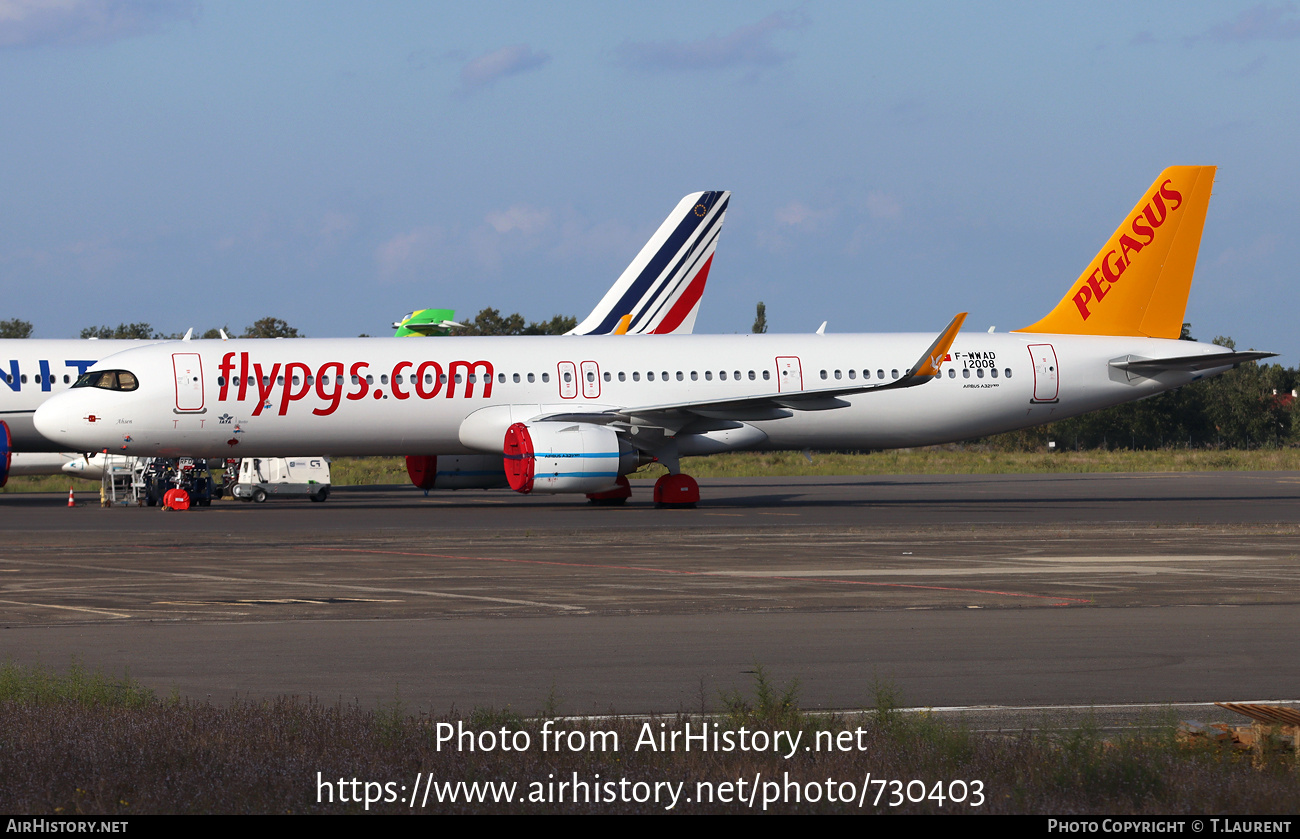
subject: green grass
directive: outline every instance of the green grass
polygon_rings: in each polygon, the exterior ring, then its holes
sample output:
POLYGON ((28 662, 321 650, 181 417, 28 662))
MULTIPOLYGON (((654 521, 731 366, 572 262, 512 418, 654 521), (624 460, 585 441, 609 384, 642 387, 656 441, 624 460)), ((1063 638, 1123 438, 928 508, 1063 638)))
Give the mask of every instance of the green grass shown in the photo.
MULTIPOLYGON (((1300 471, 1300 448, 1269 448, 1246 450, 1189 449, 1050 451, 1029 452, 1005 451, 982 445, 952 445, 865 453, 813 452, 811 462, 800 452, 746 452, 683 458, 682 471, 697 478, 831 476, 916 474, 997 474, 1237 471, 1300 471)), ((331 474, 333 486, 400 485, 409 483, 404 457, 343 457, 332 459, 331 474)), ((84 498, 97 498, 98 484, 65 476, 13 477, 0 492, 66 492, 70 485, 84 498)), ((668 470, 654 463, 628 477, 635 479, 656 479, 668 470)))
POLYGON ((9 702, 24 705, 48 705, 66 703, 85 706, 104 707, 143 708, 158 702, 155 692, 138 684, 127 673, 120 679, 110 677, 99 671, 90 672, 74 659, 66 674, 60 674, 40 665, 26 666, 8 662, 0 666, 0 703, 9 702))
MULTIPOLYGON (((1300 470, 1300 449, 1216 450, 1171 449, 1144 451, 1115 450, 1105 451, 1006 452, 978 446, 946 446, 882 451, 868 454, 829 452, 813 452, 811 462, 800 452, 733 453, 682 459, 682 471, 698 478, 729 477, 774 477, 927 474, 988 474, 1223 471, 1257 471, 1300 470)), ((668 470, 653 463, 634 474, 632 478, 656 478, 668 470)))

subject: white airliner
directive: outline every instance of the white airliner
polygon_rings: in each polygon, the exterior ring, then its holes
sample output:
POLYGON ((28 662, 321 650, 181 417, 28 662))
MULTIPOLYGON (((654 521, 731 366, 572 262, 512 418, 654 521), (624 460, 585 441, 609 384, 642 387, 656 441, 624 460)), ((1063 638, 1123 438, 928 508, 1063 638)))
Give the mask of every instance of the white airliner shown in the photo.
MULTIPOLYGON (((585 320, 571 334, 652 334, 689 333, 693 327, 731 194, 726 191, 705 191, 685 195, 585 320)), ((128 348, 156 343, 151 341, 0 339, 0 487, 10 474, 7 464, 10 452, 59 452, 62 447, 38 434, 31 420, 36 409, 55 393, 65 390, 98 360, 128 348)), ((30 459, 22 474, 57 474, 63 464, 30 459)))
POLYGON ((655 487, 656 502, 690 504, 699 496, 695 481, 680 472, 678 457, 740 449, 887 448, 934 444, 1013 430, 1155 395, 1267 355, 1178 340, 1215 170, 1203 167, 1173 167, 1163 172, 1054 309, 1034 325, 1008 334, 957 334, 965 314, 958 314, 940 334, 659 336, 448 338, 434 341, 320 340, 170 343, 129 350, 95 365, 72 389, 49 400, 36 414, 37 429, 64 448, 169 456, 269 455, 300 449, 340 455, 424 454, 442 459, 492 454, 503 466, 491 477, 521 492, 582 493, 614 498, 627 496, 626 474, 653 457, 671 470, 655 487))

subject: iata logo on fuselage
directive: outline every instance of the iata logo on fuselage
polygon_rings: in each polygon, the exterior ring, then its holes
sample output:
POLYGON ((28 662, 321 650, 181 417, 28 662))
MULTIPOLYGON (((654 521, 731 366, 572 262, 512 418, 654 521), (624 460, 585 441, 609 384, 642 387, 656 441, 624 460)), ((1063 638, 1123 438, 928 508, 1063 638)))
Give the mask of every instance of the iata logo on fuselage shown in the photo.
POLYGON ((429 360, 419 362, 398 361, 388 373, 380 375, 378 388, 368 362, 347 363, 339 361, 325 362, 315 369, 302 362, 274 363, 265 369, 261 363, 250 362, 249 353, 242 352, 236 369, 235 352, 228 352, 219 366, 219 402, 229 401, 232 397, 239 402, 256 398, 257 404, 250 416, 260 416, 264 410, 274 410, 273 396, 279 391, 278 416, 284 416, 292 403, 314 396, 323 405, 313 408, 312 413, 319 416, 327 416, 335 412, 343 400, 358 401, 366 398, 407 400, 413 397, 428 401, 441 395, 445 398, 456 398, 458 384, 466 385, 460 395, 467 399, 475 397, 475 384, 481 382, 480 397, 491 398, 494 370, 490 361, 450 361, 445 369, 440 362, 429 360), (231 377, 237 368, 238 376, 231 377))
POLYGON ((1182 194, 1172 188, 1172 180, 1165 180, 1142 209, 1130 220, 1128 228, 1132 235, 1127 232, 1120 235, 1117 247, 1109 249, 1092 268, 1084 283, 1072 297, 1083 319, 1087 320, 1091 313, 1090 306, 1101 302, 1109 293, 1111 285, 1117 282, 1132 263, 1133 256, 1154 242, 1158 236, 1157 231, 1184 202, 1182 194))

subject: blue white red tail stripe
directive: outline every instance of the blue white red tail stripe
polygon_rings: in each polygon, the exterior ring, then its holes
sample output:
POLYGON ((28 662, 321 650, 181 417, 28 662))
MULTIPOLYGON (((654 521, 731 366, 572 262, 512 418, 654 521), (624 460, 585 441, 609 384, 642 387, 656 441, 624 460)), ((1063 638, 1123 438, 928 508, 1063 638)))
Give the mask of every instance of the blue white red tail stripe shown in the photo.
POLYGON ((688 194, 677 206, 592 312, 570 334, 612 334, 623 317, 631 315, 629 334, 676 331, 689 332, 693 326, 710 259, 713 254, 730 195, 726 190, 688 194), (692 297, 694 301, 687 310, 677 304, 692 297))

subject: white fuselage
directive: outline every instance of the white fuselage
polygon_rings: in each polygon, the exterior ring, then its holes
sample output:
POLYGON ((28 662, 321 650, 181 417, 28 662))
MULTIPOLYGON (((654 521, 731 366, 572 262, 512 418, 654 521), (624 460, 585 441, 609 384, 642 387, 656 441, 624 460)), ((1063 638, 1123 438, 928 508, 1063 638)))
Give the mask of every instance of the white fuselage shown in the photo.
MULTIPOLYGON (((36 417, 39 432, 65 449, 170 456, 272 456, 297 449, 339 455, 396 455, 498 453, 508 424, 561 413, 571 415, 886 383, 904 375, 934 338, 929 334, 809 335, 772 335, 449 338, 426 342, 379 339, 321 339, 170 342, 132 350, 102 360, 93 370, 128 370, 139 383, 134 391, 76 388, 49 400, 36 417)), ((749 418, 723 442, 692 448, 690 427, 681 428, 682 455, 721 448, 826 449, 894 448, 948 442, 1026 427, 1153 395, 1230 368, 1136 376, 1108 365, 1126 357, 1152 359, 1227 352, 1218 346, 1162 339, 1013 333, 958 335, 938 378, 916 387, 841 396, 848 406, 826 410, 795 410, 780 419, 749 418)))
POLYGON ((129 348, 143 346, 152 342, 139 340, 49 339, 0 339, 0 420, 9 426, 14 452, 59 452, 59 446, 39 435, 33 424, 33 417, 37 408, 53 395, 68 389, 78 377, 99 359, 129 348))

